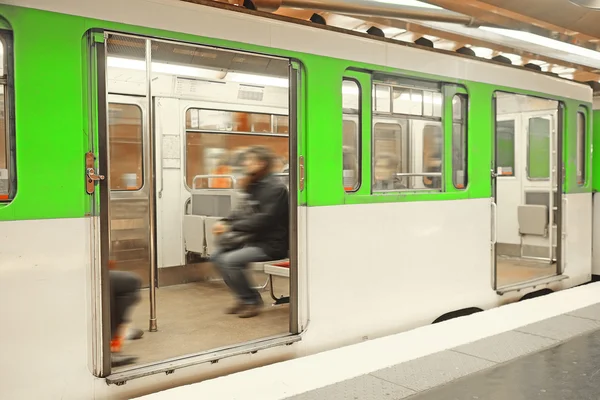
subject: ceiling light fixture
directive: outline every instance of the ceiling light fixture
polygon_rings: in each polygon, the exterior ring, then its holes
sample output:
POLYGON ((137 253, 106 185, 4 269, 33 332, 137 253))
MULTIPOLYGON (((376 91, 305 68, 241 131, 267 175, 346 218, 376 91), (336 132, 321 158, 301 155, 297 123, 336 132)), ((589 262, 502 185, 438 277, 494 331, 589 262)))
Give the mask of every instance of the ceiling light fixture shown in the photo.
POLYGON ((578 55, 584 57, 600 61, 600 52, 595 51, 585 48, 534 34, 528 32, 512 30, 500 28, 488 27, 482 26, 484 27, 479 27, 479 29, 520 40, 530 43, 578 55))
POLYGON ((595 10, 600 10, 600 0, 568 0, 572 3, 578 6, 589 8, 595 10))

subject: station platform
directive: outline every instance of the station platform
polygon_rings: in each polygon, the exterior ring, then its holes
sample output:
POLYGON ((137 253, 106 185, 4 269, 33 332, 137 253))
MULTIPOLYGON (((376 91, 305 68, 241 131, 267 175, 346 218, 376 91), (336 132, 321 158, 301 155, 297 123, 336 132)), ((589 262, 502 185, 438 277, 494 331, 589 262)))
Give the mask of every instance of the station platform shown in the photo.
POLYGON ((438 400, 507 400, 514 400, 543 398, 547 400, 600 399, 600 286, 599 282, 496 308, 468 316, 357 344, 141 397, 145 399, 186 399, 209 398, 213 399, 310 400, 381 400, 385 399, 438 400))

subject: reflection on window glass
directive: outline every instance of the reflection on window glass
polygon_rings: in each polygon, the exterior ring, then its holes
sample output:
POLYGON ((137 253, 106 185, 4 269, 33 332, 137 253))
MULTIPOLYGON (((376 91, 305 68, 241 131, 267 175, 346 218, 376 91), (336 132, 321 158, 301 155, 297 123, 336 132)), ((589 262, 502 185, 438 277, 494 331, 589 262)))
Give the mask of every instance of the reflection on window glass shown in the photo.
POLYGON ((360 90, 357 82, 350 80, 344 80, 342 87, 343 121, 342 142, 343 170, 343 186, 345 191, 349 192, 358 190, 360 183, 360 132, 359 128, 360 90))
POLYGON ((242 155, 244 150, 251 146, 260 145, 269 147, 277 157, 273 173, 286 173, 289 158, 288 137, 282 136, 265 136, 245 134, 210 133, 186 132, 186 169, 185 174, 187 186, 193 189, 194 177, 201 175, 223 175, 223 177, 196 180, 196 188, 232 188, 232 180, 225 176, 232 176, 238 180, 243 174, 242 155))
MULTIPOLYGON (((443 140, 442 131, 439 126, 429 124, 424 126, 422 133, 423 141, 423 161, 422 172, 428 172, 441 173, 442 169, 443 140)), ((429 188, 441 188, 441 176, 425 176, 423 179, 423 184, 429 188)), ((413 134, 417 134, 416 133, 413 129, 413 134)))
POLYGON ((584 112, 578 112, 577 119, 577 141, 576 146, 577 150, 576 165, 576 169, 577 175, 576 177, 578 185, 584 185, 586 180, 586 130, 587 132, 586 119, 584 112))
POLYGON ((379 191, 405 189, 408 187, 407 183, 409 179, 406 177, 397 176, 398 173, 405 173, 409 171, 406 164, 407 158, 403 151, 406 147, 404 145, 404 138, 402 126, 398 124, 386 123, 381 123, 377 122, 374 127, 374 149, 373 156, 374 160, 373 171, 373 191, 379 191))
POLYGON ((528 164, 527 168, 528 174, 528 178, 533 179, 548 179, 550 175, 550 120, 545 118, 529 118, 528 141, 528 164))
POLYGON ((514 176, 515 162, 514 148, 515 126, 515 120, 506 120, 504 121, 497 121, 496 126, 496 160, 497 174, 503 176, 514 176))
POLYGON ((466 95, 458 94, 453 97, 452 104, 452 113, 453 117, 452 132, 452 156, 453 184, 456 189, 464 189, 467 185, 468 181, 467 170, 467 99, 466 95))
POLYGON ((142 110, 136 105, 109 103, 109 140, 110 162, 110 190, 139 190, 143 185, 143 155, 142 132, 142 110))

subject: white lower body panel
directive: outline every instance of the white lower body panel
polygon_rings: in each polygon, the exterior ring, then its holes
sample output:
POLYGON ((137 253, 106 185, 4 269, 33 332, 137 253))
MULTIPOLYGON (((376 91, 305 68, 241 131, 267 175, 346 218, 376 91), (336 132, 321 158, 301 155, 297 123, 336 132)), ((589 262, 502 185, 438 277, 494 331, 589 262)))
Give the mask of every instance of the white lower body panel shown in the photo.
MULTIPOLYGON (((77 399, 129 398, 250 368, 406 330, 430 323, 442 314, 468 307, 490 308, 520 297, 528 291, 498 296, 492 288, 490 198, 459 201, 394 203, 304 208, 299 209, 299 266, 299 317, 303 340, 293 345, 269 349, 257 353, 224 359, 215 365, 205 364, 180 370, 171 375, 160 374, 130 381, 124 386, 106 385, 105 381, 92 375, 92 266, 90 219, 38 220, 0 223, 0 313, 3 328, 0 332, 0 370, 3 396, 12 399, 50 398, 77 399)), ((558 289, 584 282, 590 271, 590 249, 586 254, 582 246, 579 257, 572 250, 566 272, 571 279, 556 284, 558 289)), ((569 226, 582 225, 582 231, 567 239, 568 245, 585 246, 587 225, 569 212, 569 226)), ((568 207, 583 206, 577 198, 568 207)))

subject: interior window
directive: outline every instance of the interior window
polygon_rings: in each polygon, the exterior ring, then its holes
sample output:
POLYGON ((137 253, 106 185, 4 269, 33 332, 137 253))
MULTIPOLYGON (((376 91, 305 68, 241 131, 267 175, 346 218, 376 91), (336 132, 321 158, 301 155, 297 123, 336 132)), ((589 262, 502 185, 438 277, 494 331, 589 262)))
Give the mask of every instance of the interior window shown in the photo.
POLYGON ((109 103, 109 144, 111 161, 110 164, 110 190, 139 190, 143 185, 143 154, 142 131, 142 110, 136 105, 127 104, 109 103))
POLYGON ((527 170, 529 179, 542 180, 548 179, 550 175, 550 120, 546 118, 535 117, 529 119, 528 140, 528 147, 527 170))
POLYGON ((273 168, 275 173, 287 173, 289 154, 288 136, 289 122, 288 116, 236 111, 197 109, 188 109, 186 113, 186 183, 189 188, 193 188, 195 183, 197 188, 230 188, 234 185, 232 179, 224 176, 238 177, 242 175, 242 161, 241 156, 244 149, 256 145, 263 145, 269 147, 277 157, 273 168), (212 177, 208 179, 193 179, 203 175, 225 175, 221 177, 212 177))
POLYGON ((503 176, 514 176, 515 164, 515 150, 514 146, 515 128, 515 120, 506 120, 504 121, 497 121, 496 126, 496 156, 497 174, 503 176))

